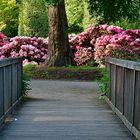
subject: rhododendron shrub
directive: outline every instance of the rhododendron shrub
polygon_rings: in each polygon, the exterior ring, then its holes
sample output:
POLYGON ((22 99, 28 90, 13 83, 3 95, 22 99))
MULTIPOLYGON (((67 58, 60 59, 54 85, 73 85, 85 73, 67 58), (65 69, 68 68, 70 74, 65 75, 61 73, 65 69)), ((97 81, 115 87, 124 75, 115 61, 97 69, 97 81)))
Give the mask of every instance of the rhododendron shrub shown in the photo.
POLYGON ((15 57, 22 56, 24 60, 23 62, 25 63, 33 61, 39 64, 40 63, 44 62, 47 57, 48 47, 48 40, 47 40, 43 38, 32 37, 16 36, 18 37, 11 38, 9 44, 2 45, 4 46, 0 48, 0 57, 1 59, 7 57, 15 57))
POLYGON ((137 30, 126 30, 121 32, 121 33, 114 35, 104 35, 100 37, 96 40, 95 47, 95 60, 101 63, 104 63, 105 61, 105 57, 109 56, 111 57, 127 59, 134 60, 140 60, 140 29, 135 29, 137 30))
MULTIPOLYGON (((111 25, 95 25, 97 26, 90 25, 85 31, 80 33, 76 35, 74 34, 70 34, 69 36, 69 40, 73 54, 74 54, 74 59, 77 65, 86 65, 90 63, 88 62, 92 62, 96 61, 96 62, 104 64, 105 60, 105 57, 109 56, 111 57, 122 58, 127 59, 140 60, 140 29, 130 30, 124 30, 120 27, 111 25)), ((0 58, 11 57, 23 56, 24 60, 23 63, 27 65, 30 61, 34 64, 38 64, 43 63, 48 56, 47 57, 48 49, 48 39, 33 37, 22 37, 18 36, 11 39, 9 43, 8 43, 4 40, 5 36, 1 33, 0 34, 0 43, 2 44, 0 48, 0 58)))
POLYGON ((114 35, 122 32, 124 30, 120 27, 111 25, 98 25, 94 26, 92 25, 88 27, 85 31, 74 36, 70 36, 69 40, 70 42, 71 47, 74 53, 76 63, 78 64, 76 65, 82 65, 88 63, 90 61, 94 61, 94 53, 95 43, 97 39, 98 38, 102 36, 103 35, 114 35))
POLYGON ((120 27, 111 25, 106 25, 107 24, 103 25, 98 25, 94 26, 92 25, 88 27, 85 31, 78 34, 74 36, 70 39, 70 43, 73 47, 77 45, 79 45, 83 47, 87 46, 91 47, 89 46, 93 47, 96 41, 96 39, 103 35, 110 35, 108 34, 112 35, 117 34, 122 32, 124 30, 120 27))

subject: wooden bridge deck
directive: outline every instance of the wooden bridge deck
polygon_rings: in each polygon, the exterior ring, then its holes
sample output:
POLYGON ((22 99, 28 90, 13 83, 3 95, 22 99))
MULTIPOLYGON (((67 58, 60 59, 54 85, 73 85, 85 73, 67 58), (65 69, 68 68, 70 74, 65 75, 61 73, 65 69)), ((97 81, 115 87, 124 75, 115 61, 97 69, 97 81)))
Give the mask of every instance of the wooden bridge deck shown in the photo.
POLYGON ((26 102, 18 109, 17 114, 8 124, 4 126, 0 132, 0 140, 132 140, 131 134, 129 132, 118 118, 116 115, 114 115, 107 105, 102 101, 97 100, 97 94, 98 87, 96 83, 92 82, 53 81, 35 80, 37 81, 32 81, 32 92, 28 95, 30 96, 30 100, 26 102))

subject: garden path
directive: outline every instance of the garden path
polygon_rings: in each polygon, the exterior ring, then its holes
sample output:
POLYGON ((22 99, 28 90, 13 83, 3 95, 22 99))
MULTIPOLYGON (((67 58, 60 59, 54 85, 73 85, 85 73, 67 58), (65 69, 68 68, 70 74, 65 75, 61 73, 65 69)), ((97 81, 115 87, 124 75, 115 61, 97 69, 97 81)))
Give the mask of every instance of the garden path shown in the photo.
POLYGON ((131 134, 128 131, 123 124, 115 114, 110 110, 108 106, 104 101, 98 100, 97 94, 98 88, 97 83, 93 82, 64 81, 58 81, 36 80, 31 81, 32 89, 29 95, 30 99, 19 107, 15 116, 9 123, 4 126, 0 132, 0 140, 132 140, 131 134))

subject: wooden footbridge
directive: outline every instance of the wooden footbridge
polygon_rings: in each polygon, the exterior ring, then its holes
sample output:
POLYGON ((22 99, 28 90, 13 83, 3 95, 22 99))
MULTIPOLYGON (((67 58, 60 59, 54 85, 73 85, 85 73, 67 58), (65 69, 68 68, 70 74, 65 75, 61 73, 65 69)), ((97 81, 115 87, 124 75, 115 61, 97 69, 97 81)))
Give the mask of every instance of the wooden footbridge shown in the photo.
MULTIPOLYGON (((20 101, 20 94, 21 82, 20 78, 22 69, 21 64, 21 60, 14 59, 11 64, 10 61, 12 60, 5 60, 8 62, 0 62, 0 115, 0 122, 1 126, 0 135, 0 140, 135 140, 134 136, 133 136, 131 131, 134 127, 138 135, 134 133, 139 140, 139 136, 138 129, 130 122, 127 118, 121 121, 120 119, 125 113, 121 114, 117 106, 118 100, 117 91, 115 97, 111 96, 112 92, 108 95, 108 101, 111 105, 113 109, 113 112, 108 105, 105 100, 99 100, 97 96, 98 86, 96 82, 67 81, 36 80, 32 80, 31 83, 32 90, 27 97, 29 98, 26 102, 22 102, 17 108, 17 105, 20 101), (14 114, 7 118, 11 113, 16 106, 16 112, 14 110, 14 114), (117 101, 114 105, 110 100, 114 99, 117 101), (2 125, 4 121, 5 121, 5 125, 2 125), (130 126, 126 124, 129 122, 130 126), (124 120, 126 125, 124 125, 124 120), (15 77, 15 73, 17 74, 15 77), (118 117, 120 114, 120 118, 118 117)), ((112 68, 110 67, 114 64, 109 65, 108 63, 108 68, 112 68)), ((110 89, 115 91, 112 86, 110 89)), ((116 69, 113 70, 117 71, 116 69)))

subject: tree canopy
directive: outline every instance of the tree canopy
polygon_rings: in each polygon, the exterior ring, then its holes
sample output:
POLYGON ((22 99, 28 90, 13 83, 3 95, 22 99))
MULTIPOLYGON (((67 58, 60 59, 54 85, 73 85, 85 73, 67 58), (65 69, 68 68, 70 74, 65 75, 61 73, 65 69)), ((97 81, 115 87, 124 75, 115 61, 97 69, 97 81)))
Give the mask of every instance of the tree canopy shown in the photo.
POLYGON ((84 11, 84 5, 83 0, 77 0, 79 1, 75 0, 66 0, 66 9, 68 21, 69 29, 70 32, 76 31, 75 32, 81 31, 83 28, 84 11))
MULTIPOLYGON (((66 5, 67 19, 68 17, 69 32, 76 33, 81 31, 90 24, 103 23, 107 23, 114 24, 125 27, 134 28, 139 28, 140 16, 140 4, 139 0, 65 0, 66 5)), ((63 0, 0 0, 0 31, 4 32, 8 37, 16 36, 19 31, 19 35, 36 36, 41 36, 46 37, 48 34, 48 4, 52 5, 63 0)))
POLYGON ((98 17, 99 22, 102 23, 108 23, 112 21, 116 21, 120 19, 120 18, 124 18, 128 17, 126 18, 131 19, 133 20, 138 18, 140 14, 139 12, 140 8, 139 9, 140 3, 139 4, 138 0, 85 0, 89 3, 88 7, 89 5, 89 12, 91 13, 92 17, 98 17))
POLYGON ((17 0, 0 0, 0 31, 4 32, 7 36, 13 36, 17 35, 18 27, 18 5, 16 1, 17 0))
POLYGON ((29 36, 36 36, 47 37, 48 33, 48 23, 47 6, 47 2, 46 2, 43 0, 22 0, 20 6, 19 24, 18 34, 20 35, 29 36))

